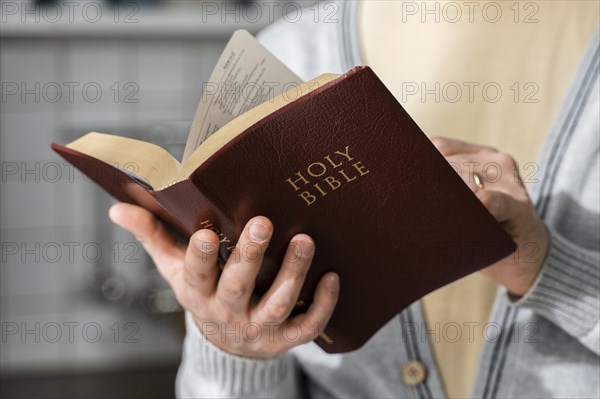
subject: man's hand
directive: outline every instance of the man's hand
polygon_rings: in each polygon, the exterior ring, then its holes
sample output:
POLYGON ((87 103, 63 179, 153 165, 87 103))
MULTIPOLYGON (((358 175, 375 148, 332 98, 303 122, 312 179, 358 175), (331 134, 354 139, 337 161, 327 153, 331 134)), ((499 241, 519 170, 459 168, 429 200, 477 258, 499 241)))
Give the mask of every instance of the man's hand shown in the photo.
POLYGON ((534 209, 518 171, 517 165, 511 157, 492 148, 463 142, 458 140, 436 137, 432 142, 459 174, 490 212, 519 246, 515 253, 484 269, 482 271, 507 288, 510 293, 522 297, 534 283, 545 258, 549 244, 549 235, 534 209))
POLYGON ((271 222, 265 217, 255 217, 248 222, 234 250, 221 271, 217 264, 219 241, 217 234, 210 230, 200 230, 192 236, 187 247, 179 243, 151 213, 137 206, 121 203, 113 206, 109 213, 111 219, 134 235, 153 259, 159 271, 173 289, 180 304, 190 312, 199 328, 210 342, 228 352, 238 355, 257 358, 270 358, 282 353, 293 347, 313 340, 322 332, 336 306, 339 290, 339 277, 334 273, 328 273, 321 278, 315 293, 314 300, 307 312, 287 319, 294 307, 313 257, 315 246, 311 238, 303 234, 296 235, 291 241, 282 266, 271 288, 261 298, 253 294, 255 281, 273 230, 271 222))

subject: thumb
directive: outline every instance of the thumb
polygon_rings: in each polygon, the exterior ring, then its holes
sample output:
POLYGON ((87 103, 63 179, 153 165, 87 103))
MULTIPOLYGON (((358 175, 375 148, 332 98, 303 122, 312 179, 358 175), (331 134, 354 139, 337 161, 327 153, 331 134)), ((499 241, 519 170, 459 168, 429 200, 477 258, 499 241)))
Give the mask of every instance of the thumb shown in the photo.
POLYGON ((133 234, 153 260, 161 274, 169 281, 177 270, 183 263, 185 252, 185 247, 177 241, 175 237, 167 231, 163 224, 149 211, 138 206, 125 203, 119 203, 112 206, 109 211, 109 218, 116 224, 133 234))

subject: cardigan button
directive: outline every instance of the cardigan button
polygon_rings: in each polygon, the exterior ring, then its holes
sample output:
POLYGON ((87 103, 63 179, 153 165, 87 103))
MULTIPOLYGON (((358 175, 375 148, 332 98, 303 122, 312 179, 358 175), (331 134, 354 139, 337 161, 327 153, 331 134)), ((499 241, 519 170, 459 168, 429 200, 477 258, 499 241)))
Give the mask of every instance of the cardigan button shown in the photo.
POLYGON ((426 369, 425 365, 421 362, 417 360, 411 360, 406 363, 403 367, 403 379, 406 385, 411 386, 416 386, 420 384, 425 380, 426 376, 426 369))

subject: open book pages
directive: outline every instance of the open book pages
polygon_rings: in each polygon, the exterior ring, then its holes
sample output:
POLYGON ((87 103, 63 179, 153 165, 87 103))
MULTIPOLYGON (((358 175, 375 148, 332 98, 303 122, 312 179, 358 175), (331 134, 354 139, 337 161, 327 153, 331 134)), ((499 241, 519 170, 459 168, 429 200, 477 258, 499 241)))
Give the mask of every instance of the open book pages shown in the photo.
POLYGON ((165 188, 188 177, 206 160, 232 139, 268 115, 338 77, 338 74, 324 74, 299 86, 295 86, 271 100, 267 101, 237 117, 209 137, 184 161, 180 163, 168 152, 159 146, 142 141, 119 136, 92 132, 70 143, 67 147, 76 150, 119 168, 126 170, 129 175, 135 178, 149 188, 156 190, 165 188))
POLYGON ((264 102, 277 96, 289 89, 304 82, 290 70, 264 47, 248 32, 244 30, 236 30, 232 36, 220 57, 208 81, 204 85, 204 90, 192 124, 184 152, 183 161, 185 161, 203 141, 233 119, 264 102))

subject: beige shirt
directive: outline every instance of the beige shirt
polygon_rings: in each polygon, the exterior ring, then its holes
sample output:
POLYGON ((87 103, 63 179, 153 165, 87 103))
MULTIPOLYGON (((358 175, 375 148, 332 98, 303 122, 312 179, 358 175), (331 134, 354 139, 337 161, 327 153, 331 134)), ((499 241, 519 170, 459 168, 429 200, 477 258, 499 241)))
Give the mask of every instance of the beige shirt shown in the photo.
MULTIPOLYGON (((441 135, 493 146, 513 156, 519 163, 519 170, 527 184, 535 184, 538 153, 590 37, 598 23, 599 1, 479 2, 425 2, 377 1, 370 0, 361 3, 359 11, 359 35, 363 57, 422 128, 430 136, 441 135)), ((453 398, 469 397, 474 380, 483 339, 482 333, 493 303, 496 284, 479 272, 443 288, 423 298, 429 330, 435 331, 430 337, 448 397, 453 398)))

